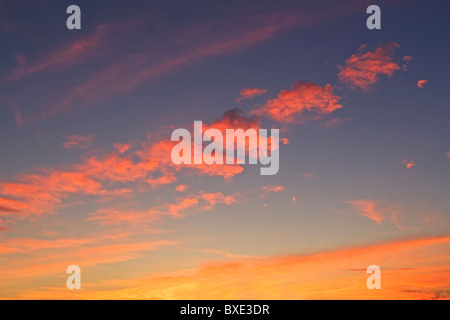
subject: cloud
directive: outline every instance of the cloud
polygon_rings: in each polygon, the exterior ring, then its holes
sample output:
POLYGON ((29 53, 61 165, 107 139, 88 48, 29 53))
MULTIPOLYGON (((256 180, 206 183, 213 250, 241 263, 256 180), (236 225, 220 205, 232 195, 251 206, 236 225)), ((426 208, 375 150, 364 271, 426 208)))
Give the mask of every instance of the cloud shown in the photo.
MULTIPOLYGON (((94 280, 85 284, 94 286, 91 290, 80 291, 80 298, 85 299, 219 299, 338 299, 447 299, 450 280, 448 276, 448 253, 450 242, 450 235, 428 237, 420 237, 397 239, 386 242, 344 247, 304 254, 299 254, 253 257, 242 252, 240 256, 212 248, 204 249, 214 253, 222 254, 226 259, 211 261, 191 270, 170 271, 160 275, 150 274, 133 278, 129 277, 99 281, 94 280), (365 271, 368 266, 374 264, 380 265, 382 273, 382 290, 368 290, 366 284, 368 276, 365 271)), ((72 298, 67 289, 49 288, 47 290, 23 291, 19 298, 72 298)))
POLYGON ((304 81, 296 81, 290 90, 283 90, 278 94, 277 98, 267 101, 265 105, 252 111, 252 114, 268 117, 279 122, 288 123, 294 123, 292 122, 302 123, 308 120, 318 120, 343 107, 339 103, 340 97, 333 93, 333 88, 329 83, 323 88, 312 82, 304 81))
POLYGON ((271 184, 264 186, 260 189, 265 192, 281 192, 286 190, 286 187, 281 185, 269 185, 271 184))
POLYGON ((385 75, 392 77, 396 71, 400 69, 398 63, 393 60, 394 49, 400 46, 394 42, 390 42, 377 48, 373 51, 366 51, 367 45, 361 45, 356 54, 354 54, 347 58, 344 66, 338 66, 339 71, 338 78, 341 83, 345 83, 354 88, 358 87, 364 90, 367 90, 378 81, 380 75, 385 75))
POLYGON ((271 193, 278 193, 286 191, 287 189, 285 186, 281 185, 275 185, 270 184, 263 186, 261 189, 261 193, 259 197, 261 198, 265 198, 266 197, 271 193))
POLYGON ((418 88, 424 88, 425 86, 428 82, 428 80, 418 80, 417 85, 418 88))
POLYGON ((115 142, 114 147, 120 154, 122 154, 126 152, 130 149, 131 149, 131 145, 129 144, 116 143, 115 142))
POLYGON ((116 239, 98 237, 96 238, 66 239, 40 240, 40 239, 27 238, 8 240, 0 246, 0 253, 4 255, 20 254, 20 259, 9 260, 8 265, 2 264, 0 269, 2 284, 11 279, 17 284, 17 279, 26 279, 45 276, 55 274, 59 274, 75 261, 77 265, 86 268, 103 264, 109 264, 136 259, 143 256, 145 252, 157 250, 163 247, 176 245, 179 242, 166 240, 146 241, 132 241, 123 237, 116 239))
POLYGON ((74 41, 67 41, 57 45, 37 59, 27 58, 20 53, 15 55, 17 65, 12 71, 10 75, 0 78, 1 82, 14 82, 37 74, 41 74, 47 72, 60 72, 87 62, 96 58, 99 59, 115 50, 114 46, 114 42, 121 41, 125 38, 137 28, 143 25, 144 19, 135 18, 133 19, 124 19, 110 23, 103 23, 98 25, 89 33, 81 35, 74 41))
POLYGON ((446 154, 447 158, 450 159, 450 152, 449 150, 446 154))
POLYGON ((404 61, 405 61, 405 62, 402 67, 403 71, 407 71, 407 70, 409 63, 412 59, 412 57, 410 56, 405 56, 401 59, 404 61))
POLYGON ((90 214, 86 221, 95 221, 102 225, 117 225, 126 223, 134 225, 141 225, 144 223, 154 222, 165 216, 176 218, 181 218, 190 212, 198 211, 197 212, 213 210, 218 204, 231 205, 237 203, 237 199, 238 194, 226 195, 220 192, 213 193, 202 191, 198 193, 185 196, 187 197, 178 198, 172 203, 168 203, 156 206, 143 210, 136 210, 128 208, 102 208, 90 214))
POLYGON ((69 44, 63 45, 63 47, 47 54, 37 61, 32 64, 28 64, 24 56, 20 55, 16 55, 16 61, 18 65, 13 71, 11 75, 0 80, 3 81, 16 81, 22 78, 50 69, 65 67, 76 64, 90 56, 89 53, 91 52, 100 45, 110 26, 106 24, 97 26, 91 34, 81 39, 69 44))
POLYGON ((181 184, 177 186, 175 190, 179 192, 183 192, 188 191, 186 190, 190 187, 189 186, 181 184))
POLYGON ((409 169, 413 168, 416 164, 416 160, 413 158, 408 158, 401 161, 402 166, 403 165, 408 169, 409 169))
POLYGON ((380 203, 376 202, 371 199, 361 199, 363 200, 351 201, 344 201, 353 206, 354 209, 362 216, 374 221, 379 225, 385 220, 391 221, 396 227, 400 229, 404 229, 401 222, 402 222, 401 215, 405 211, 393 206, 385 207, 381 207, 380 203))
MULTIPOLYGON (((218 34, 213 31, 217 28, 212 28, 211 23, 199 23, 198 25, 180 30, 173 34, 166 34, 157 46, 151 40, 144 40, 144 44, 139 43, 139 54, 135 54, 137 43, 125 48, 119 58, 114 63, 105 65, 96 72, 88 75, 81 83, 66 90, 61 98, 51 103, 54 107, 44 113, 40 117, 54 116, 60 112, 82 107, 94 107, 116 96, 128 93, 145 81, 173 72, 185 65, 210 57, 234 53, 247 49, 256 44, 266 41, 278 33, 291 28, 296 24, 299 17, 291 14, 267 14, 263 16, 255 16, 239 23, 223 23, 226 21, 220 21, 216 23, 225 29, 218 34)), ((158 38, 162 35, 149 35, 148 39, 158 38)))
POLYGON ((66 148, 75 148, 86 149, 90 147, 93 141, 94 137, 95 136, 91 134, 86 136, 80 135, 71 135, 66 137, 66 141, 62 142, 62 146, 66 148))
POLYGON ((214 20, 209 18, 201 19, 194 25, 187 26, 182 22, 172 25, 163 25, 158 28, 149 27, 153 11, 132 17, 117 19, 112 23, 99 24, 91 33, 84 33, 61 43, 54 43, 51 47, 42 49, 45 53, 38 57, 21 56, 13 70, 1 79, 4 84, 11 87, 21 86, 20 92, 13 93, 7 99, 28 108, 25 114, 25 122, 38 121, 68 111, 86 107, 96 107, 117 96, 126 94, 152 79, 174 72, 184 66, 202 61, 208 58, 231 54, 249 49, 295 27, 299 28, 326 23, 331 19, 346 16, 362 7, 351 0, 336 5, 328 5, 325 9, 310 5, 303 5, 296 9, 282 9, 276 12, 266 10, 260 6, 247 6, 238 14, 226 15, 214 20), (33 86, 29 85, 32 77, 45 78, 47 81, 33 81, 33 86), (59 82, 60 77, 69 79, 65 82, 59 82), (56 82, 59 90, 54 90, 56 82))
POLYGON ((374 221, 378 224, 382 224, 380 223, 386 218, 385 214, 375 209, 375 202, 371 200, 360 200, 356 201, 345 201, 350 204, 358 211, 360 215, 364 216, 374 221))
POLYGON ((236 198, 238 194, 229 195, 225 195, 221 192, 209 193, 205 192, 201 192, 200 195, 201 199, 205 200, 207 204, 202 208, 205 210, 211 210, 213 209, 219 204, 231 205, 236 203, 237 202, 236 198))
POLYGON ((267 91, 266 89, 252 88, 245 88, 247 89, 242 89, 240 92, 240 97, 235 100, 238 102, 240 102, 246 99, 252 99, 255 97, 260 96, 266 93, 267 91))

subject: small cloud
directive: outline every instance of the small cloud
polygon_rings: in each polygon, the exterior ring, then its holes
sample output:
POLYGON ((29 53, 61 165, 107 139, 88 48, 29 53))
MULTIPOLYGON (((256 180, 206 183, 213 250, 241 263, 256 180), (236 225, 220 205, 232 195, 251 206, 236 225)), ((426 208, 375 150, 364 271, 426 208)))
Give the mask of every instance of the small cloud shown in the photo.
POLYGON ((292 198, 292 203, 295 203, 296 202, 296 198, 294 195, 292 198))
POLYGON ((131 145, 129 144, 115 143, 114 146, 115 149, 121 154, 125 153, 127 151, 131 148, 131 145))
POLYGON ((409 169, 413 168, 416 164, 416 160, 413 158, 407 158, 409 159, 405 159, 401 161, 401 164, 405 166, 408 170, 409 169))
POLYGON ((282 192, 286 190, 286 187, 281 185, 273 185, 269 184, 269 185, 264 186, 261 188, 262 192, 260 196, 260 198, 264 198, 265 197, 270 193, 275 193, 282 192))
POLYGON ((240 97, 236 99, 237 102, 241 102, 243 100, 248 99, 252 99, 255 97, 260 96, 266 93, 267 91, 266 89, 252 88, 245 88, 240 91, 240 97))
POLYGON ((262 190, 266 192, 280 192, 286 190, 286 187, 281 185, 276 186, 272 185, 267 185, 262 187, 262 190))
POLYGON ((325 116, 343 107, 339 103, 340 97, 334 94, 332 85, 328 84, 322 87, 312 82, 306 81, 296 81, 290 90, 283 90, 278 94, 277 98, 267 101, 265 105, 251 111, 251 114, 268 117, 279 122, 288 123, 303 123, 308 120, 320 120, 325 116))
POLYGON ((428 80, 419 80, 417 83, 417 87, 420 88, 424 88, 425 86, 428 82, 428 80))
POLYGON ((450 152, 449 150, 446 154, 447 158, 450 159, 450 152))
POLYGON ((352 201, 347 201, 345 202, 353 206, 356 211, 358 211, 359 214, 372 220, 379 224, 386 218, 384 213, 379 211, 375 208, 375 203, 373 200, 367 199, 362 199, 364 200, 352 201))
POLYGON ((176 191, 181 192, 185 192, 189 187, 189 186, 182 184, 180 186, 179 184, 176 188, 176 191))
POLYGON ((286 138, 282 138, 280 139, 281 141, 284 145, 288 145, 290 142, 290 140, 286 138))
POLYGON ((62 143, 62 146, 66 148, 76 148, 85 149, 90 147, 93 141, 94 137, 95 136, 91 134, 86 136, 78 135, 71 135, 66 137, 66 141, 62 143))
POLYGON ((368 90, 374 84, 379 81, 379 75, 386 75, 392 77, 396 71, 400 69, 398 63, 393 60, 394 49, 400 46, 394 42, 390 42, 377 48, 373 51, 369 51, 365 52, 367 45, 361 45, 357 52, 349 57, 345 62, 345 66, 337 66, 340 70, 338 76, 340 83, 345 83, 354 88, 358 87, 364 90, 368 90))
POLYGON ((405 61, 405 62, 402 67, 403 71, 407 71, 407 68, 409 63, 412 59, 412 57, 410 56, 405 56, 401 59, 404 61, 405 61))
POLYGON ((304 173, 299 175, 302 177, 305 178, 312 178, 316 175, 312 173, 304 173))

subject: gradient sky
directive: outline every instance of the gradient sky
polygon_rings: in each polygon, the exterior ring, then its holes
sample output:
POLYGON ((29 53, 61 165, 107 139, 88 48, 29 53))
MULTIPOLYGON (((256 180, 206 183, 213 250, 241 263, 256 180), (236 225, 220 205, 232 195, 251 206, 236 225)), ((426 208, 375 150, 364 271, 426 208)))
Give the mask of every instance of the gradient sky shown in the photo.
POLYGON ((39 299, 43 298, 192 299, 449 299, 450 295, 450 128, 449 3, 438 1, 147 1, 43 1, 0 1, 0 298, 39 299), (280 128, 280 170, 275 176, 260 176, 259 165, 174 166, 170 160, 171 132, 178 127, 191 129, 195 119, 215 128, 280 128), (366 7, 378 3, 382 13, 382 30, 366 29, 366 7), (66 8, 73 3, 81 6, 82 30, 66 29, 66 8), (382 274, 382 290, 366 289, 366 267, 379 264, 382 274), (82 273, 82 290, 66 289, 66 267, 78 264, 82 273))

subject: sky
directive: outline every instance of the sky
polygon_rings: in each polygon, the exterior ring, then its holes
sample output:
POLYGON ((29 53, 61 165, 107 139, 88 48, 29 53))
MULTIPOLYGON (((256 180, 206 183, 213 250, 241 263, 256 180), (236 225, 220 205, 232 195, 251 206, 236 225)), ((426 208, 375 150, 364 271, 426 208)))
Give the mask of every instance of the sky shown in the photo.
POLYGON ((131 1, 0 0, 0 299, 450 299, 450 157, 449 100, 450 4, 439 1, 232 1, 131 1), (193 130, 194 121, 202 121, 205 128, 230 129, 280 129, 278 174, 261 176, 259 164, 175 165, 171 159, 171 133, 178 128, 193 130), (81 8, 81 31, 66 28, 67 6, 74 4, 81 8), (381 29, 368 30, 366 8, 373 3, 381 7, 381 29), (373 264, 381 268, 381 289, 368 290, 366 269, 373 264), (69 290, 66 285, 69 265, 80 266, 81 290, 69 290))

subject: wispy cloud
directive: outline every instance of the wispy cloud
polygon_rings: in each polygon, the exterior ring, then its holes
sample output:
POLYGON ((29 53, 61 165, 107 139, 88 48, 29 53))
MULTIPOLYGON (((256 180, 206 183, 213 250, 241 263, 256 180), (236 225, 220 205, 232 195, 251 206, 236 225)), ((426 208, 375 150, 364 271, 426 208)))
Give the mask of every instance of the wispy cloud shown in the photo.
POLYGON ((89 135, 71 135, 66 137, 66 141, 62 142, 62 146, 66 148, 75 148, 86 149, 90 147, 93 141, 94 137, 95 136, 91 134, 89 135))
MULTIPOLYGON (((228 259, 207 263, 193 270, 183 270, 168 272, 161 275, 153 275, 89 283, 91 290, 85 290, 79 294, 85 299, 115 298, 119 299, 291 299, 449 299, 445 291, 450 285, 447 275, 448 253, 450 237, 446 235, 429 238, 419 237, 395 240, 388 242, 346 247, 306 254, 258 257, 253 257, 242 254, 238 256, 222 250, 207 248, 206 251, 224 256, 228 259), (365 269, 372 264, 380 265, 382 272, 382 290, 368 290, 366 286, 367 275, 365 269)), ((70 297, 68 291, 55 288, 48 288, 44 290, 23 293, 19 298, 36 297, 49 299, 55 296, 59 298, 70 297)))

